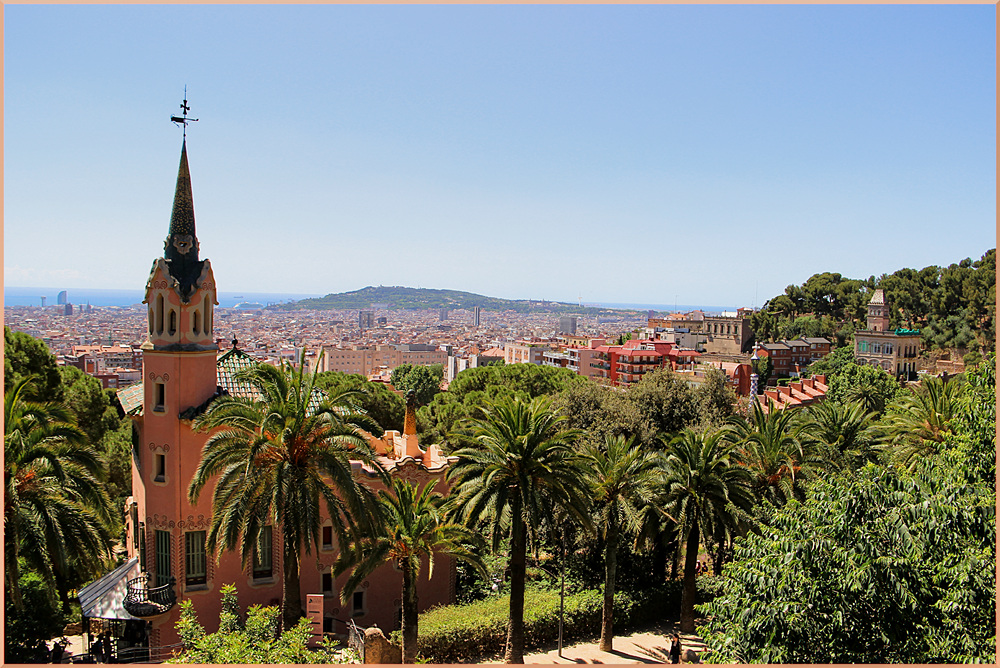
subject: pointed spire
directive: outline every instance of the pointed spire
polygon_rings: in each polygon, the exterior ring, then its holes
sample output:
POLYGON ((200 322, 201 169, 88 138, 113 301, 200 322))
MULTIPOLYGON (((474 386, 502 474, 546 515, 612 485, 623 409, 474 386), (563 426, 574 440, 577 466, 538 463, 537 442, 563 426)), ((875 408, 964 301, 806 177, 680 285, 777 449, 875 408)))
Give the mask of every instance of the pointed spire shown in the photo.
POLYGON ((176 184, 170 223, 169 235, 190 235, 194 238, 196 237, 193 201, 190 174, 186 149, 186 140, 182 144, 182 150, 176 184))
POLYGON ((199 260, 199 245, 195 231, 195 222, 191 181, 186 150, 186 139, 182 144, 182 149, 168 234, 164 247, 164 257, 168 262, 170 274, 178 281, 181 298, 186 301, 195 289, 203 267, 203 262, 199 260))

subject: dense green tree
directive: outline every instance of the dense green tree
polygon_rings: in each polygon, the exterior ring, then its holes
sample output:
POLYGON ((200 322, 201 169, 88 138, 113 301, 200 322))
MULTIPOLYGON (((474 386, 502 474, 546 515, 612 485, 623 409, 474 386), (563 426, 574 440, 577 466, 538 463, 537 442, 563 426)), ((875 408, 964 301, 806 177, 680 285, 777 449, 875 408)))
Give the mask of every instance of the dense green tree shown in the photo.
POLYGON ((605 570, 600 647, 602 651, 612 651, 614 635, 613 627, 614 607, 619 542, 621 533, 634 534, 640 529, 643 509, 653 503, 656 495, 656 488, 661 476, 660 459, 657 453, 642 449, 636 439, 627 439, 619 436, 607 438, 602 446, 591 445, 583 451, 586 476, 595 505, 596 524, 605 543, 605 570))
POLYGON ((402 573, 402 663, 413 663, 416 657, 418 634, 418 607, 417 584, 423 559, 428 560, 428 578, 433 573, 435 553, 442 553, 466 562, 483 573, 484 565, 478 554, 482 538, 464 526, 447 520, 444 509, 445 497, 433 491, 435 481, 418 490, 410 483, 399 478, 392 478, 392 493, 379 491, 379 516, 374 531, 354 536, 339 556, 333 568, 334 576, 351 570, 351 574, 341 591, 341 601, 346 604, 357 587, 382 564, 388 562, 397 564, 402 573))
POLYGON ((405 394, 411 390, 415 392, 417 404, 427 405, 440 390, 441 374, 436 373, 429 367, 420 365, 404 364, 395 368, 392 372, 390 381, 395 389, 405 394))
POLYGON ((101 571, 110 555, 110 538, 107 528, 111 512, 110 502, 101 483, 106 466, 98 452, 87 443, 84 433, 73 424, 70 413, 57 403, 26 401, 32 377, 21 380, 4 395, 5 458, 4 536, 5 540, 5 579, 9 598, 18 610, 23 608, 19 586, 19 556, 61 594, 66 607, 66 591, 81 584, 101 571))
POLYGON ((917 476, 870 464, 852 475, 817 480, 804 504, 794 502, 777 511, 758 535, 750 534, 737 542, 734 560, 727 566, 725 592, 704 608, 709 623, 701 632, 711 650, 709 661, 727 663, 924 663, 993 662, 995 658, 994 579, 995 555, 995 495, 983 485, 969 485, 958 469, 924 461, 925 469, 917 476))
POLYGON ((650 419, 643 414, 637 403, 631 400, 628 392, 623 393, 611 387, 588 381, 580 383, 573 384, 557 396, 554 405, 559 412, 566 417, 568 426, 582 431, 581 441, 596 445, 604 443, 606 439, 620 436, 638 438, 643 445, 651 446, 657 443, 657 436, 650 419))
POLYGON ((371 382, 361 375, 331 371, 319 373, 316 379, 316 387, 334 396, 348 394, 355 406, 371 418, 384 430, 394 430, 402 432, 405 414, 405 400, 401 395, 393 391, 383 383, 371 382))
POLYGON ((835 348, 828 354, 808 366, 807 371, 810 375, 822 374, 827 376, 829 381, 831 377, 846 367, 846 366, 855 362, 854 352, 853 346, 840 346, 835 348))
POLYGON ((857 470, 820 478, 810 485, 803 503, 793 502, 776 511, 757 532, 738 541, 734 560, 727 566, 725 592, 704 608, 710 624, 701 632, 712 651, 710 662, 994 663, 995 659, 995 369, 992 358, 970 374, 955 398, 951 427, 933 452, 916 459, 912 469, 870 463, 857 470))
POLYGON ((684 378, 667 367, 644 375, 639 383, 629 388, 627 397, 650 423, 651 427, 660 434, 675 433, 695 423, 699 417, 699 408, 695 395, 684 378))
POLYGON ((98 445, 107 432, 118 429, 121 423, 116 406, 117 400, 112 404, 113 395, 103 389, 99 380, 72 366, 62 366, 58 368, 63 388, 63 405, 71 411, 79 428, 85 432, 91 444, 98 445))
POLYGON ((44 342, 27 334, 13 330, 5 326, 4 381, 5 392, 9 391, 30 375, 35 379, 27 391, 31 393, 23 398, 45 402, 59 402, 63 400, 63 387, 55 358, 44 342))
POLYGON ((20 578, 18 585, 23 601, 23 606, 19 610, 8 595, 5 602, 4 639, 4 657, 7 664, 24 663, 49 663, 50 657, 46 641, 61 634, 66 624, 72 621, 63 613, 58 600, 50 585, 37 573, 28 568, 26 563, 19 568, 20 578))
POLYGON ((341 544, 346 544, 349 532, 358 524, 370 526, 375 495, 352 477, 351 460, 359 460, 381 471, 359 429, 378 430, 369 416, 353 411, 347 396, 326 397, 315 388, 316 375, 305 372, 303 363, 296 370, 287 365, 278 368, 263 364, 239 372, 237 380, 248 383, 259 397, 225 396, 216 399, 193 423, 197 429, 211 432, 202 450, 201 460, 189 485, 188 495, 194 503, 210 481, 214 481, 212 516, 207 538, 207 549, 239 550, 245 567, 249 565, 264 527, 273 526, 281 534, 283 577, 282 617, 285 630, 293 628, 302 614, 300 567, 303 551, 307 554, 320 543, 321 499, 341 544))
POLYGON ((701 424, 707 427, 719 427, 729 417, 735 413, 737 404, 737 397, 735 392, 728 384, 725 373, 715 367, 709 367, 706 372, 704 380, 694 392, 694 396, 701 424))
POLYGON ((536 531, 553 506, 562 507, 586 525, 590 524, 587 512, 589 504, 581 465, 571 446, 579 433, 564 428, 565 419, 557 415, 546 398, 537 398, 528 403, 519 399, 502 401, 488 406, 473 428, 475 445, 456 451, 458 461, 448 470, 460 515, 469 525, 484 525, 491 532, 493 549, 497 549, 503 539, 509 539, 510 609, 504 661, 508 663, 523 663, 524 641, 524 600, 527 548, 529 541, 537 540, 536 531))
POLYGON ((686 543, 683 592, 681 605, 680 628, 683 633, 694 633, 694 609, 696 594, 695 571, 700 543, 703 536, 715 536, 721 534, 718 525, 736 527, 754 502, 747 477, 747 470, 737 465, 733 457, 733 445, 724 440, 719 433, 696 432, 686 429, 672 440, 664 466, 665 479, 663 497, 664 511, 678 526, 679 533, 686 543))
POLYGON ((844 365, 827 379, 828 389, 826 399, 841 402, 860 402, 865 410, 881 415, 888 404, 902 392, 902 388, 896 380, 881 368, 862 364, 853 363, 844 365))

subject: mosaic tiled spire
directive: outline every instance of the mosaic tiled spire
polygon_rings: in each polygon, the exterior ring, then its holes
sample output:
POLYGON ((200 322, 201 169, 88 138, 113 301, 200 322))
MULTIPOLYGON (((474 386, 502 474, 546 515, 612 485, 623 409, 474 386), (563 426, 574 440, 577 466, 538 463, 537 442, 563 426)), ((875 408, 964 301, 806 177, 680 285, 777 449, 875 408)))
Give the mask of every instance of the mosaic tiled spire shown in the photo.
POLYGON ((191 183, 186 147, 186 141, 183 141, 182 148, 168 235, 165 241, 164 257, 169 264, 171 274, 179 283, 181 297, 186 300, 195 289, 202 270, 203 262, 199 261, 199 246, 195 229, 195 221, 191 183))

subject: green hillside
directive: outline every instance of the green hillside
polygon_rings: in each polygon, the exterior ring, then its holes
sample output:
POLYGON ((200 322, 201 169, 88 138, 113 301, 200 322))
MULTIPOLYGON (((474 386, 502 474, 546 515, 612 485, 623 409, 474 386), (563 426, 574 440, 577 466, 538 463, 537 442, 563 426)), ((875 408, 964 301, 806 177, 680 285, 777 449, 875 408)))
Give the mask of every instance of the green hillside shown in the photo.
POLYGON ((632 312, 606 308, 584 307, 569 303, 528 300, 506 300, 462 291, 394 286, 370 286, 357 290, 268 307, 279 310, 307 309, 316 310, 342 309, 346 310, 367 309, 373 304, 387 304, 389 309, 471 309, 477 306, 490 311, 543 312, 587 315, 604 314, 619 314, 632 312))

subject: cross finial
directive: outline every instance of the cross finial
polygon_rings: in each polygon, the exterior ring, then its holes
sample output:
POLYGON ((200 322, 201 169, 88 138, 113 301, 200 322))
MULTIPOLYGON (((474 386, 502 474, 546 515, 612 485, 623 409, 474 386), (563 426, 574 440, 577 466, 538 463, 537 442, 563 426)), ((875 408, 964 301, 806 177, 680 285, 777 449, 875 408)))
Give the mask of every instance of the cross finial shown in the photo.
POLYGON ((200 119, 188 118, 187 115, 190 110, 186 96, 186 84, 184 90, 184 97, 183 102, 179 105, 182 110, 183 114, 182 116, 171 116, 171 121, 177 124, 181 124, 183 127, 183 137, 186 142, 186 133, 187 123, 197 121, 200 119))

